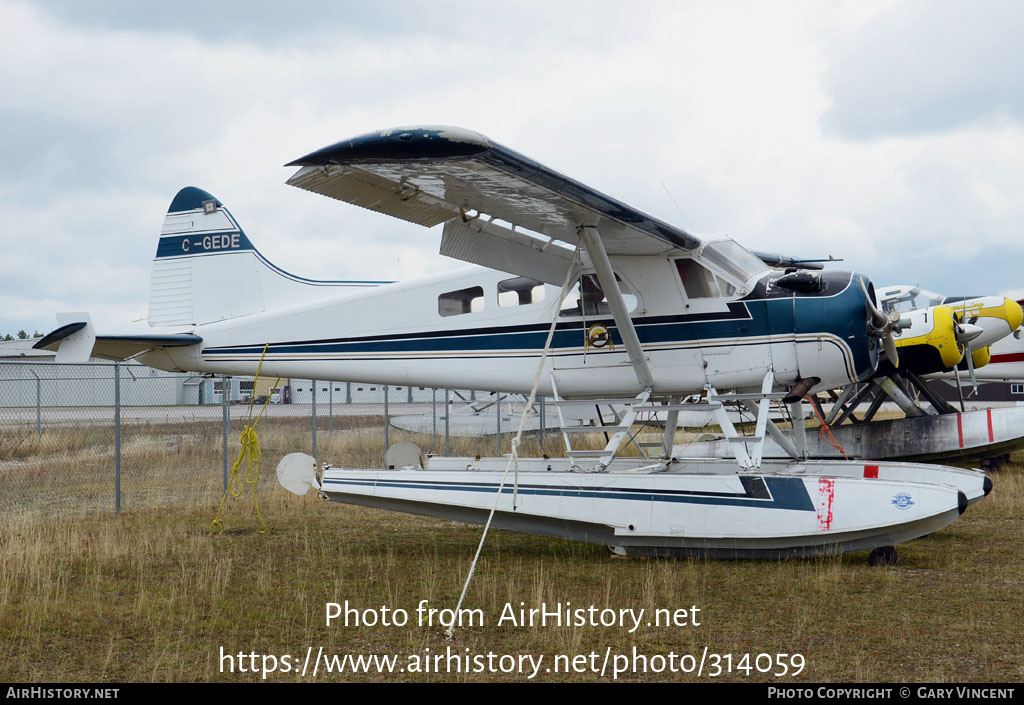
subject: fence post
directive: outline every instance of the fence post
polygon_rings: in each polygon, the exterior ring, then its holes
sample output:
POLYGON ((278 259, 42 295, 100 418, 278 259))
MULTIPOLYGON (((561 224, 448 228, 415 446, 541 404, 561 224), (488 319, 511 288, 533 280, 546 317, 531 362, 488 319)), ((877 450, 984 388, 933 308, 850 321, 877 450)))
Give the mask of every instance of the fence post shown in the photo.
POLYGON ((445 422, 445 453, 446 457, 450 457, 451 453, 450 448, 450 416, 449 393, 450 390, 445 389, 445 396, 444 400, 445 406, 444 416, 445 422))
POLYGON ((346 395, 345 404, 352 404, 351 389, 351 383, 346 381, 346 395))
POLYGON ((539 396, 539 401, 540 405, 539 410, 539 418, 540 422, 539 435, 539 441, 542 453, 543 454, 545 423, 545 400, 544 396, 539 396))
POLYGON ((497 415, 496 413, 497 424, 496 422, 497 430, 497 457, 501 457, 501 410, 500 406, 501 402, 501 396, 500 392, 495 392, 497 415))
POLYGON ((384 423, 385 445, 385 453, 389 448, 389 388, 386 384, 383 388, 384 390, 384 423))
POLYGON ((318 465, 317 444, 317 403, 316 394, 317 380, 311 380, 312 388, 312 452, 316 466, 318 465))
POLYGON ((432 436, 435 441, 437 434, 436 401, 436 387, 432 391, 432 436))
MULTIPOLYGON (((228 487, 228 440, 230 420, 229 417, 229 404, 226 392, 228 375, 221 375, 222 395, 222 463, 223 491, 226 492, 228 487)), ((255 387, 252 392, 255 393, 255 387)))
POLYGON ((41 438, 41 380, 38 374, 31 370, 30 371, 36 379, 36 389, 37 405, 36 403, 37 438, 41 438))
POLYGON ((120 380, 120 364, 115 361, 114 366, 115 386, 114 384, 115 406, 115 513, 119 515, 121 506, 121 409, 120 380))
POLYGON ((333 435, 333 386, 334 382, 329 380, 329 435, 333 435))

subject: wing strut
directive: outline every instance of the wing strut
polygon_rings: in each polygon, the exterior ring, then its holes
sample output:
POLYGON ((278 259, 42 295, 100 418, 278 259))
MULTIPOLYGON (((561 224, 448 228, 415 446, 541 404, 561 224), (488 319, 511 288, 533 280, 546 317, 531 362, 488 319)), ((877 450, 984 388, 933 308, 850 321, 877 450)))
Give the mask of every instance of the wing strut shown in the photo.
POLYGON ((653 389, 654 383, 653 375, 640 343, 605 250, 599 233, 594 226, 580 226, 577 232, 583 240, 603 291, 607 299, 618 330, 625 345, 636 376, 641 386, 647 390, 653 389))

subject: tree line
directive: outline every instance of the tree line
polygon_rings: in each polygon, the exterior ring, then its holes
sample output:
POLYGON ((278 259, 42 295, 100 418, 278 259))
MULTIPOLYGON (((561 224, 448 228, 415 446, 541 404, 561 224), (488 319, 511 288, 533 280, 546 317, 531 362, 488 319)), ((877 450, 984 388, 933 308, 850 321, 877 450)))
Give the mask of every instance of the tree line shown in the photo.
POLYGON ((3 336, 0 340, 6 341, 23 340, 30 338, 39 338, 43 337, 43 334, 37 331, 30 335, 25 330, 19 330, 16 335, 12 335, 9 333, 3 336))

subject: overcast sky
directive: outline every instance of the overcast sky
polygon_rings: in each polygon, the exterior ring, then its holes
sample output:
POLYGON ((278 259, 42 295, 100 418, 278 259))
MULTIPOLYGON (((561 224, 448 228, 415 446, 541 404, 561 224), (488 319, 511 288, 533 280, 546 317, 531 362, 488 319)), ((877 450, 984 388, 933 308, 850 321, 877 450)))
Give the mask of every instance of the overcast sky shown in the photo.
POLYGON ((226 204, 264 256, 288 271, 313 278, 403 279, 458 265, 437 255, 441 228, 429 230, 284 185, 292 170, 281 165, 332 142, 388 126, 443 123, 473 129, 597 189, 698 234, 728 234, 747 246, 809 257, 835 255, 879 284, 912 283, 949 294, 1024 293, 1024 2, 1013 2, 574 2, 286 2, 0 1, 0 333, 53 329, 57 311, 90 311, 102 333, 146 317, 151 262, 164 213, 179 187, 204 187, 226 204))

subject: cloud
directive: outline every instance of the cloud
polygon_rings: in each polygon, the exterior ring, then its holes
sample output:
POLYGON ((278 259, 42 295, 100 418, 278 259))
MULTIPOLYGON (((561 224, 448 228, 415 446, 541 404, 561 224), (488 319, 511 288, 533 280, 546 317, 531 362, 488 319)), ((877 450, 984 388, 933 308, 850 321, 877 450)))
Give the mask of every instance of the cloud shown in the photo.
POLYGON ((833 61, 826 78, 832 105, 823 118, 828 132, 852 139, 867 139, 890 135, 909 135, 950 130, 981 120, 1001 116, 1016 120, 1024 119, 1024 78, 1018 68, 1024 60, 1024 4, 1010 0, 989 0, 967 3, 956 0, 917 0, 893 5, 847 39, 846 46, 833 61))
MULTIPOLYGON (((0 119, 9 138, 0 147, 0 240, 7 262, 0 265, 9 304, 0 315, 0 331, 53 327, 53 310, 97 310, 96 323, 116 329, 118 315, 138 317, 148 298, 148 269, 167 204, 182 185, 203 187, 224 201, 265 257, 294 274, 321 279, 401 279, 462 266, 437 254, 440 233, 284 186, 291 171, 279 165, 327 144, 385 126, 449 123, 471 128, 648 213, 700 233, 726 234, 751 247, 808 256, 837 255, 882 283, 910 280, 950 294, 963 287, 974 292, 1017 287, 1024 132, 1013 111, 994 99, 957 117, 942 129, 914 121, 868 125, 873 116, 855 92, 874 85, 907 92, 906 109, 926 113, 927 99, 958 102, 971 79, 986 85, 992 60, 969 62, 945 84, 917 86, 909 69, 868 62, 863 52, 892 57, 902 35, 915 51, 940 54, 913 31, 915 17, 948 34, 959 10, 943 5, 932 15, 916 3, 810 3, 644 3, 638 10, 621 3, 465 3, 362 5, 299 3, 288 16, 278 3, 258 3, 239 13, 235 4, 186 3, 150 11, 135 3, 0 2, 0 62, 19 69, 0 74, 0 119), (52 303, 50 316, 32 301, 52 303)), ((981 13, 967 25, 992 32, 998 47, 1008 33, 996 12, 981 13)))

